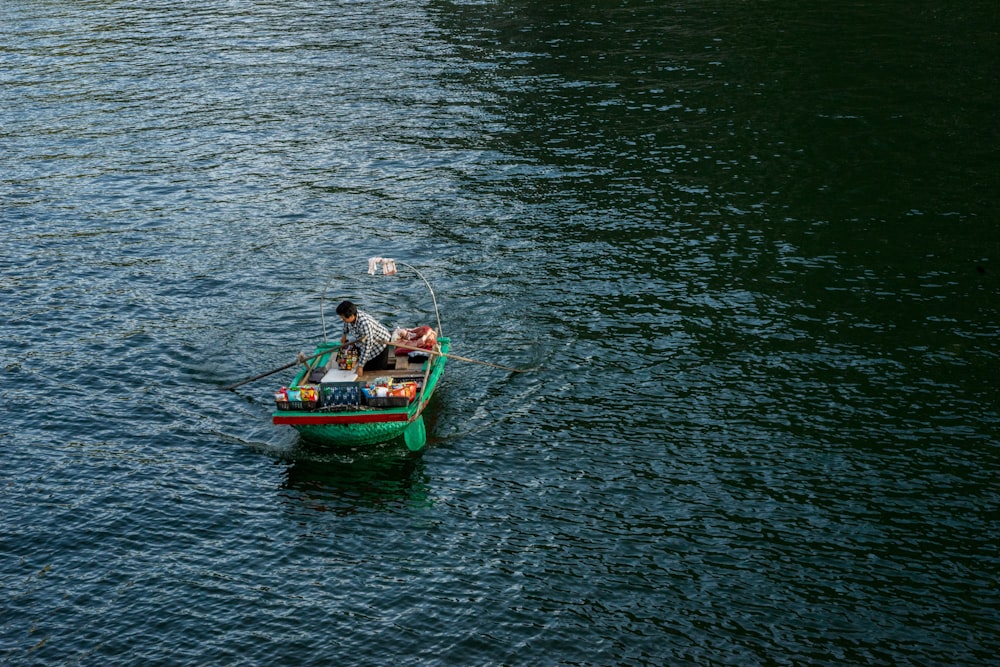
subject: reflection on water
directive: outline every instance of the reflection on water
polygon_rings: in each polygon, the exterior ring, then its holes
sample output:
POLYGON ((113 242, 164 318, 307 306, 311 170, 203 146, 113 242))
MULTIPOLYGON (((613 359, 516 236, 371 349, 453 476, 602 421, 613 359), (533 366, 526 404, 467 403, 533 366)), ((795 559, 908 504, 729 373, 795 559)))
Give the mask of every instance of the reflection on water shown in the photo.
POLYGON ((996 1, 970 0, 953 12, 924 4, 599 0, 571 3, 393 0, 329 3, 276 0, 265 3, 4 3, 0 244, 1 437, 6 459, 0 495, 0 658, 2 664, 106 664, 127 654, 143 664, 382 664, 398 657, 425 664, 988 664, 998 652, 996 521, 998 459, 996 153, 996 1), (427 267, 455 354, 538 371, 513 375, 475 364, 450 363, 427 417, 428 449, 413 456, 400 443, 369 454, 325 451, 270 423, 271 394, 288 374, 222 393, 217 387, 286 363, 322 336, 321 291, 364 303, 394 323, 410 327, 429 313, 423 287, 366 275, 366 259, 376 253, 427 267))
POLYGON ((398 443, 390 443, 375 450, 336 451, 302 441, 285 456, 288 460, 282 487, 291 492, 285 496, 303 504, 312 511, 349 515, 367 509, 392 509, 430 505, 429 481, 421 453, 414 454, 398 443))

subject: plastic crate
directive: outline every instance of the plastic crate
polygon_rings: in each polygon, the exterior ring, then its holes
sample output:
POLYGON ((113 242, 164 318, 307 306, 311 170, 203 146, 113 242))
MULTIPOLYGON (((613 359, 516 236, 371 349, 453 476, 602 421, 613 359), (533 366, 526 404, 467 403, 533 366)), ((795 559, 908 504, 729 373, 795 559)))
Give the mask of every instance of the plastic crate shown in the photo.
POLYGON ((310 370, 307 377, 307 381, 311 384, 318 384, 326 373, 328 372, 328 366, 320 366, 322 367, 317 367, 310 370))
POLYGON ((410 398, 403 396, 405 397, 366 397, 366 402, 368 406, 373 407, 385 408, 398 407, 406 407, 410 402, 410 398))
POLYGON ((276 401, 276 406, 279 411, 312 411, 319 405, 319 401, 276 401))
POLYGON ((319 406, 319 399, 320 395, 319 388, 314 385, 304 385, 300 387, 293 387, 283 388, 275 393, 275 401, 277 409, 283 411, 310 411, 319 406))
POLYGON ((322 383, 320 387, 321 405, 325 407, 341 405, 346 406, 356 406, 361 404, 362 393, 360 384, 353 382, 336 383, 322 383))
POLYGON ((367 387, 363 390, 366 404, 371 407, 380 408, 386 408, 405 407, 416 397, 418 382, 404 381, 398 384, 393 384, 393 388, 389 392, 390 395, 380 397, 373 394, 374 389, 367 387), (403 395, 399 393, 402 389, 403 395))

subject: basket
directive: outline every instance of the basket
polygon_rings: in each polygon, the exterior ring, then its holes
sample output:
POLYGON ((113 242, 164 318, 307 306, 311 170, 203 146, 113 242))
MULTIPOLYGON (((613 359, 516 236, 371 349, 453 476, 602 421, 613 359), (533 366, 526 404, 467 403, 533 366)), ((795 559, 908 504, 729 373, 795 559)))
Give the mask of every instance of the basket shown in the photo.
POLYGON ((368 406, 373 407, 387 408, 394 407, 405 407, 410 403, 410 399, 404 396, 402 397, 366 397, 366 402, 368 406))
POLYGON ((417 390, 417 382, 402 382, 388 391, 390 395, 381 397, 372 394, 373 390, 369 388, 365 388, 363 392, 367 405, 371 407, 384 408, 405 407, 415 398, 417 390), (401 390, 404 395, 398 395, 401 390))
POLYGON ((338 382, 336 383, 322 383, 320 387, 321 403, 323 407, 336 406, 356 406, 361 404, 361 389, 358 383, 352 382, 338 382))
POLYGON ((319 401, 276 401, 276 406, 279 411, 312 411, 319 405, 319 401))
POLYGON ((277 409, 283 411, 310 411, 316 408, 320 403, 320 393, 317 386, 311 385, 305 385, 300 387, 295 387, 283 388, 275 394, 275 401, 277 409))

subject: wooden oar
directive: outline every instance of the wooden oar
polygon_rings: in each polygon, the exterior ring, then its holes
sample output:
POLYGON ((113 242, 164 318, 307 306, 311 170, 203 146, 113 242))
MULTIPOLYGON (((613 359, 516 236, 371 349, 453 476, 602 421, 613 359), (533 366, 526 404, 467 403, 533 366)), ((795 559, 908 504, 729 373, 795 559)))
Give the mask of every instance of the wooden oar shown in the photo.
MULTIPOLYGON (((519 369, 473 359, 457 355, 444 353, 399 343, 392 343, 380 339, 380 343, 390 344, 396 347, 415 351, 431 355, 441 356, 450 359, 474 363, 507 371, 520 373, 527 372, 533 369, 519 369)), ((274 374, 292 367, 298 364, 310 361, 332 351, 326 350, 320 353, 307 357, 303 361, 298 360, 248 378, 236 383, 222 387, 223 390, 233 390, 238 387, 274 374)))
POLYGON ((322 352, 308 357, 303 360, 297 360, 279 367, 254 376, 230 385, 219 388, 225 390, 233 390, 237 387, 266 377, 295 366, 301 363, 305 363, 324 355, 332 350, 326 350, 322 352))
POLYGON ((533 369, 520 369, 509 367, 452 354, 445 353, 409 345, 403 344, 396 342, 393 343, 383 340, 377 342, 389 344, 395 347, 416 351, 427 354, 483 365, 511 372, 516 372, 521 373, 529 371, 533 369))

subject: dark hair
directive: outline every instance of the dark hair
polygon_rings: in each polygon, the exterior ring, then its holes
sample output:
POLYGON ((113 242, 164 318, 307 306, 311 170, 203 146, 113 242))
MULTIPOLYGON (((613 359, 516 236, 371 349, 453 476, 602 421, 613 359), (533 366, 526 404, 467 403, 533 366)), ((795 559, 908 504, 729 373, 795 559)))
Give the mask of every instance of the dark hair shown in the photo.
POLYGON ((357 307, 350 301, 345 300, 338 305, 336 309, 337 314, 345 318, 349 318, 357 314, 357 307))

